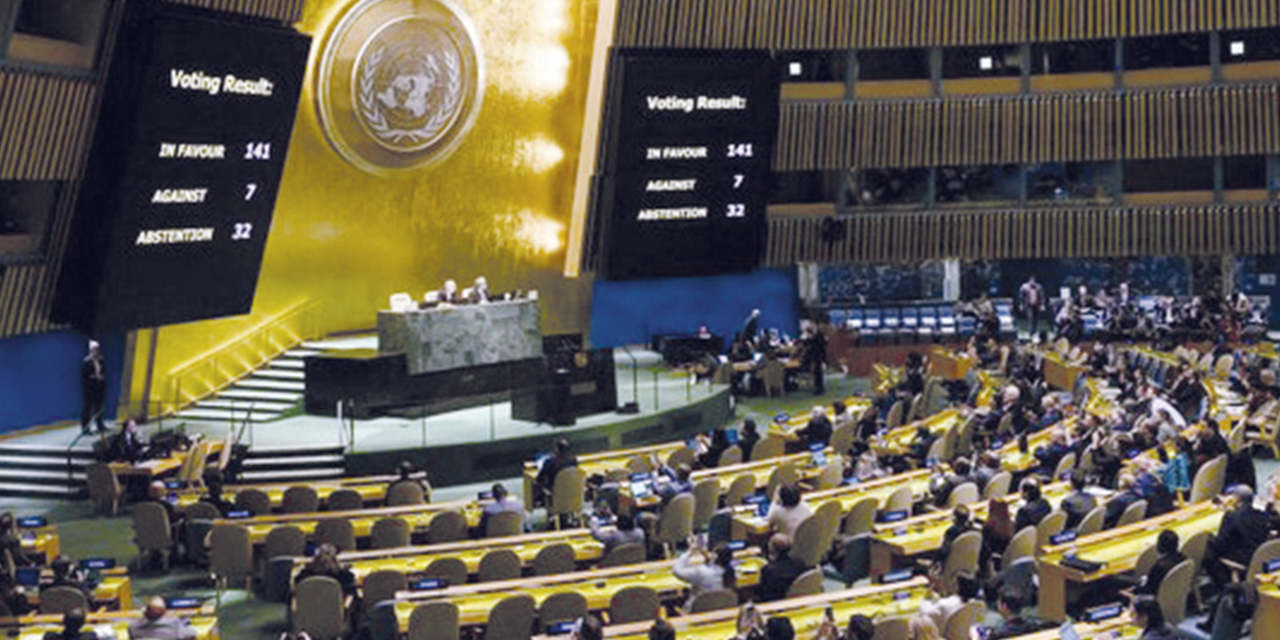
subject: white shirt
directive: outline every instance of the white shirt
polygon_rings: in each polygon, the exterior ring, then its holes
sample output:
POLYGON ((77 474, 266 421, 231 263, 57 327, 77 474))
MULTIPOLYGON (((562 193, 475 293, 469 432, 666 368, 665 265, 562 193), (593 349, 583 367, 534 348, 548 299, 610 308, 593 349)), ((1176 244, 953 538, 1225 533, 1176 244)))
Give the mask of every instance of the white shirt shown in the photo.
POLYGON ((777 502, 772 503, 767 513, 766 519, 771 528, 794 539, 796 531, 803 520, 814 513, 811 508, 803 500, 794 507, 788 508, 777 502))

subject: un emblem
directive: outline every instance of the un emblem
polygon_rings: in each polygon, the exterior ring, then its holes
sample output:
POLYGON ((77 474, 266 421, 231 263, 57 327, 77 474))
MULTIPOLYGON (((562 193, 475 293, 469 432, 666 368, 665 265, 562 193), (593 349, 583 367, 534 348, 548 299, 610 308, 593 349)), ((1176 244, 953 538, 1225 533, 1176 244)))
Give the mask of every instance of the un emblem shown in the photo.
POLYGON ((326 39, 317 76, 316 100, 321 123, 328 141, 343 158, 366 171, 380 175, 399 175, 443 160, 462 142, 478 115, 483 97, 483 62, 474 28, 463 11, 447 0, 361 0, 348 9, 326 39))

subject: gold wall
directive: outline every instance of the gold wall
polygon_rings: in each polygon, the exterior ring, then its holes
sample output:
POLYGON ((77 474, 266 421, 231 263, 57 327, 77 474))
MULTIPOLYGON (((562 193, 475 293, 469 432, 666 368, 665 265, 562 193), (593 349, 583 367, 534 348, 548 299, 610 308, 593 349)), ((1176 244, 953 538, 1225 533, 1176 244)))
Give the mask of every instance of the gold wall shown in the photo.
MULTIPOLYGON (((543 333, 585 331, 588 320, 590 282, 562 277, 597 8, 595 0, 457 0, 479 36, 485 68, 483 103, 473 128, 451 155, 432 166, 380 177, 348 163, 328 142, 317 107, 317 71, 326 41, 355 0, 309 0, 297 28, 315 39, 251 316, 165 327, 158 332, 151 400, 170 402, 174 373, 285 312, 307 306, 296 318, 297 332, 316 335, 372 328, 392 292, 408 292, 417 298, 452 277, 464 288, 478 275, 486 275, 492 290, 539 290, 543 333)), ((150 332, 140 332, 132 398, 141 398, 150 332)), ((215 377, 230 378, 248 368, 231 365, 215 377)), ((397 0, 403 7, 421 0, 397 0)), ((209 379, 209 388, 227 381, 209 379)))

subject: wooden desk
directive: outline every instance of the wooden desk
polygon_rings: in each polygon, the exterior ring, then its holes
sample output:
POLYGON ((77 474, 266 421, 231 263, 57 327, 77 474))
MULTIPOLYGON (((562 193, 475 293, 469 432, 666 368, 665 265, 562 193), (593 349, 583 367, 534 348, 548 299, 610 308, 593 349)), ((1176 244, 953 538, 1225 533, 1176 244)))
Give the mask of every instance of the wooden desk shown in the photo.
MULTIPOLYGON (((408 575, 420 574, 432 560, 444 557, 455 557, 463 560, 471 574, 477 573, 481 558, 488 552, 498 549, 509 549, 515 552, 526 567, 530 566, 538 552, 546 546, 558 543, 568 543, 573 549, 577 563, 593 562, 602 558, 604 547, 587 529, 571 529, 560 531, 430 545, 341 553, 338 560, 350 567, 360 584, 369 573, 384 569, 400 571, 408 575)), ((294 558, 294 574, 300 569, 310 558, 294 558)))
POLYGON ((1253 620, 1253 629, 1280 629, 1280 584, 1270 582, 1268 583, 1260 584, 1258 589, 1259 601, 1253 620))
POLYGON ((961 422, 960 410, 953 408, 948 408, 919 420, 892 429, 881 435, 874 436, 871 440, 871 446, 879 455, 902 455, 908 452, 910 447, 916 441, 918 428, 923 426, 928 428, 934 437, 944 437, 949 430, 958 427, 961 422))
MULTIPOLYGON (((149 460, 136 463, 114 462, 109 464, 114 473, 119 477, 126 479, 132 478, 146 480, 168 474, 182 467, 191 451, 173 451, 168 457, 149 460)), ((224 442, 220 441, 204 442, 209 457, 219 455, 224 447, 224 442)), ((197 445, 193 445, 191 452, 196 450, 197 445)))
MULTIPOLYGON (((587 600, 588 608, 593 611, 607 610, 614 594, 627 586, 646 586, 655 590, 664 602, 681 602, 689 585, 675 577, 673 570, 675 560, 509 581, 473 584, 437 591, 401 592, 397 594, 396 615, 400 631, 406 632, 414 608, 425 601, 446 600, 458 605, 460 626, 486 625, 490 611, 499 601, 512 595, 525 594, 532 596, 539 607, 552 594, 570 591, 582 594, 587 600)), ((742 555, 737 572, 738 589, 753 588, 759 584, 759 574, 766 561, 753 553, 742 555)))
POLYGON ((975 362, 969 354, 939 345, 934 345, 931 350, 929 357, 929 375, 948 380, 959 380, 965 378, 968 373, 975 368, 975 362))
POLYGON ((1064 545, 1046 547, 1038 560, 1039 584, 1039 616, 1044 619, 1059 622, 1066 619, 1069 583, 1087 584, 1133 570, 1139 556, 1147 548, 1155 545, 1159 533, 1165 529, 1173 529, 1183 541, 1202 531, 1217 532, 1223 516, 1223 508, 1211 501, 1192 505, 1161 516, 1081 538, 1064 545), (1088 574, 1061 564, 1062 558, 1073 549, 1081 559, 1104 563, 1100 569, 1088 574))
MULTIPOLYGON (((11 640, 42 640, 45 633, 61 631, 63 615, 45 615, 31 615, 14 618, 0 618, 0 634, 11 640)), ((129 637, 128 627, 130 622, 142 618, 143 610, 125 610, 121 611, 88 613, 85 630, 99 630, 99 637, 110 637, 123 640, 129 637)), ((218 640, 220 636, 216 617, 213 611, 205 609, 188 611, 182 610, 171 611, 169 615, 174 615, 188 619, 197 632, 197 640, 218 640)))
MULTIPOLYGON (((791 619, 797 638, 810 638, 815 633, 828 606, 832 608, 835 619, 843 626, 852 614, 863 614, 878 620, 888 618, 908 618, 914 615, 929 594, 926 578, 919 577, 902 583, 855 588, 762 604, 757 608, 766 619, 776 615, 784 615, 791 619)), ((667 621, 675 628, 680 640, 721 640, 736 636, 737 607, 705 613, 671 618, 667 621)), ((622 625, 605 626, 605 637, 629 640, 646 640, 650 622, 622 625)))
MULTIPOLYGON (((360 494, 367 507, 384 501, 388 485, 400 477, 395 475, 383 475, 348 478, 336 480, 303 480, 293 483, 272 483, 225 485, 223 491, 224 498, 232 502, 236 493, 251 489, 263 491, 270 497, 273 509, 281 509, 284 494, 291 486, 304 485, 315 490, 322 504, 326 501, 329 495, 340 489, 351 489, 360 494)), ((204 492, 198 489, 184 489, 175 492, 177 496, 177 506, 185 507, 199 501, 204 492)))
POLYGON ((269 533, 277 527, 292 526, 299 528, 308 535, 312 534, 320 521, 335 518, 348 520, 352 524, 356 538, 367 538, 378 520, 389 517, 399 517, 409 524, 411 533, 425 533, 435 516, 445 511, 462 512, 470 528, 478 527, 481 518, 483 506, 477 501, 456 501, 458 502, 433 503, 332 512, 319 512, 262 516, 240 519, 215 519, 214 524, 236 524, 248 528, 251 542, 256 546, 264 544, 269 533))
MULTIPOLYGON (((1139 638, 1141 630, 1130 625, 1128 613, 1127 612, 1118 617, 1097 623, 1076 623, 1072 625, 1082 640, 1092 640, 1105 633, 1114 634, 1117 640, 1127 640, 1139 638)), ((1038 632, 1017 636, 1010 640, 1061 640, 1060 629, 1056 627, 1038 632)))
POLYGON ((1085 375, 1087 369, 1081 365, 1070 363, 1056 352, 1045 350, 1042 354, 1043 375, 1046 382, 1052 386, 1067 391, 1074 391, 1078 380, 1085 375))

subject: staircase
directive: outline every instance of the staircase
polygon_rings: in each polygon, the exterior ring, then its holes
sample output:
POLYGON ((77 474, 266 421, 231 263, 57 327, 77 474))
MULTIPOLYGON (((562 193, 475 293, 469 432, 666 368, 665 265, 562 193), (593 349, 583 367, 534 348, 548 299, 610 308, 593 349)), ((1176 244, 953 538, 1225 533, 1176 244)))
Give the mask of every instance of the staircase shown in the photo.
POLYGON ((305 389, 304 358, 320 352, 303 348, 298 348, 287 351, 221 391, 177 413, 176 418, 215 422, 248 422, 259 423, 277 419, 286 411, 296 406, 301 402, 305 389))
POLYGON ((345 473, 344 446, 327 446, 325 447, 252 447, 243 463, 238 482, 247 483, 280 482, 285 483, 292 482, 303 483, 309 480, 342 477, 345 473))
POLYGON ((97 437, 85 437, 69 453, 66 446, 7 443, 0 442, 0 495, 21 497, 66 499, 82 497, 85 493, 85 468, 93 462, 92 446, 97 437))

